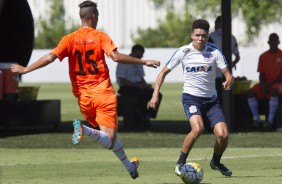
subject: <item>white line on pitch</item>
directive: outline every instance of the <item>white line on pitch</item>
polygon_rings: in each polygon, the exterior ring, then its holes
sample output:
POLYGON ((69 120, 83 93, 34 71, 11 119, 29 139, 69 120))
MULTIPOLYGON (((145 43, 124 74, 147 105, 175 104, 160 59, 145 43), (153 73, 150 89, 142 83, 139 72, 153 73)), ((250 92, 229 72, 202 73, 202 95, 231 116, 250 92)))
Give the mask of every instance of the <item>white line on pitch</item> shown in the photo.
MULTIPOLYGON (((234 156, 225 156, 221 158, 225 159, 229 159, 244 158, 249 158, 266 157, 281 157, 282 155, 282 154, 273 154, 271 155, 250 155, 234 156)), ((36 165, 47 164, 51 165, 53 164, 57 164, 59 163, 18 163, 13 163, 9 164, 0 164, 0 166, 8 166, 25 165, 36 165)), ((211 158, 189 158, 190 161, 203 160, 207 160, 211 158)), ((73 164, 75 162, 63 162, 59 164, 73 164)), ((151 159, 150 161, 161 161, 161 159, 151 159)), ((164 160, 167 162, 176 161, 174 160, 164 160)), ((142 161, 148 161, 150 160, 145 159, 142 161)), ((85 163, 87 163, 90 161, 85 161, 85 163)), ((82 162, 76 162, 79 163, 84 163, 82 162)), ((109 160, 108 162, 110 162, 109 160)))

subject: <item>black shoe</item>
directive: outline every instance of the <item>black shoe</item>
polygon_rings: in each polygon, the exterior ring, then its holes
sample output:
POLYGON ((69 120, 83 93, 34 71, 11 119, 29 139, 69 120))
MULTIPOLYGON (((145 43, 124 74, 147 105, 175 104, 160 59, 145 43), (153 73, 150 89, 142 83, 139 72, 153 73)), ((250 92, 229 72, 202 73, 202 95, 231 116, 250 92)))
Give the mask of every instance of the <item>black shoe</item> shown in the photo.
POLYGON ((231 176, 232 175, 232 171, 222 164, 221 163, 217 164, 215 164, 213 160, 211 160, 210 165, 210 166, 212 169, 220 171, 222 174, 223 175, 227 176, 231 176))
POLYGON ((267 131, 275 131, 273 124, 272 124, 267 121, 263 123, 263 128, 267 131))
POLYGON ((254 120, 254 121, 251 127, 255 129, 262 129, 263 127, 263 123, 260 121, 254 120))

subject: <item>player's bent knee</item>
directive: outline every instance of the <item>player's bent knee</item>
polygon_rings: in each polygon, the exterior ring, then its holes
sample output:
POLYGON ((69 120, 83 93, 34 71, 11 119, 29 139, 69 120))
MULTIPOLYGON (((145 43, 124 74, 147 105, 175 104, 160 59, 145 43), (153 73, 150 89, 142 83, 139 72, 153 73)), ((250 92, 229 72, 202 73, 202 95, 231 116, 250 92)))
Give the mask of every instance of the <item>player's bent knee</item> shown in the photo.
POLYGON ((218 139, 227 140, 228 140, 229 137, 228 133, 224 132, 222 132, 216 135, 218 139))
POLYGON ((204 132, 205 128, 200 126, 195 126, 197 127, 192 127, 191 132, 192 132, 197 135, 200 135, 204 132))

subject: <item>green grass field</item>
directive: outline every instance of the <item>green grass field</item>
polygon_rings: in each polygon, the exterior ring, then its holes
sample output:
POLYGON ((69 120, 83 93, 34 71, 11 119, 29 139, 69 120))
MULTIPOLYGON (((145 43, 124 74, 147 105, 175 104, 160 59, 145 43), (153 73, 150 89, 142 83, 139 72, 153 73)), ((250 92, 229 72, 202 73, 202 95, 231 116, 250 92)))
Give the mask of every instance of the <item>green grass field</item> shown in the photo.
MULTIPOLYGON (((140 178, 134 181, 130 177, 123 167, 121 163, 115 158, 111 152, 103 149, 85 149, 74 148, 70 149, 0 149, 1 156, 0 160, 1 164, 0 171, 1 171, 0 180, 2 184, 58 184, 62 183, 67 184, 75 184, 79 183, 88 184, 129 184, 133 183, 148 184, 182 184, 181 179, 174 175, 173 168, 179 152, 179 148, 132 148, 126 149, 128 155, 138 155, 141 160, 139 170, 140 178)), ((240 184, 244 183, 249 184, 277 184, 281 183, 282 175, 282 148, 231 148, 226 151, 225 157, 221 160, 233 170, 233 177, 223 177, 220 173, 209 168, 209 162, 212 148, 194 148, 190 155, 190 161, 198 162, 204 170, 204 178, 202 183, 213 184, 240 184)))
MULTIPOLYGON (((58 184, 62 183, 67 184, 77 183, 118 184, 136 183, 145 184, 182 184, 181 180, 174 175, 173 169, 179 154, 181 145, 185 134, 138 132, 127 133, 123 132, 118 135, 123 143, 128 157, 137 155, 141 161, 139 171, 141 177, 133 181, 115 156, 109 151, 92 142, 89 137, 85 137, 82 143, 74 146, 71 142, 71 133, 53 133, 37 134, 13 136, 0 139, 0 184, 58 184)), ((251 184, 280 184, 282 177, 282 138, 282 134, 278 132, 269 133, 263 132, 254 132, 250 133, 235 133, 230 136, 229 148, 225 152, 222 162, 230 167, 233 171, 233 176, 229 178, 224 177, 218 172, 210 169, 209 163, 213 150, 214 137, 213 134, 204 134, 199 138, 189 156, 189 161, 194 161, 199 163, 204 169, 204 178, 202 183, 211 184, 223 184, 227 183, 236 184, 240 184, 244 183, 251 184)))
MULTIPOLYGON (((185 134, 148 132, 125 132, 119 133, 119 137, 123 143, 128 157, 137 155, 141 159, 139 170, 140 177, 136 180, 132 180, 122 165, 114 155, 109 151, 92 142, 89 137, 85 137, 82 143, 74 146, 71 142, 71 132, 67 133, 50 133, 43 133, 12 136, 0 138, 0 184, 75 184, 79 183, 88 184, 130 184, 134 183, 139 184, 181 184, 182 182, 174 173, 173 169, 180 152, 180 148, 185 134)), ((202 183, 209 184, 266 184, 280 184, 282 180, 282 132, 246 132, 244 133, 231 133, 230 137, 229 146, 224 155, 222 162, 232 169, 233 173, 232 177, 224 177, 217 171, 211 170, 209 166, 209 162, 213 152, 214 135, 209 133, 203 135, 199 138, 189 156, 189 161, 194 161, 199 163, 204 170, 204 178, 202 183)), ((70 84, 32 84, 41 86, 38 99, 61 99, 62 113, 62 121, 68 122, 75 118, 82 118, 77 107, 76 102, 70 91, 70 84)), ((186 119, 180 102, 181 84, 165 84, 162 91, 165 95, 158 116, 158 120, 171 120, 182 121, 186 119)))

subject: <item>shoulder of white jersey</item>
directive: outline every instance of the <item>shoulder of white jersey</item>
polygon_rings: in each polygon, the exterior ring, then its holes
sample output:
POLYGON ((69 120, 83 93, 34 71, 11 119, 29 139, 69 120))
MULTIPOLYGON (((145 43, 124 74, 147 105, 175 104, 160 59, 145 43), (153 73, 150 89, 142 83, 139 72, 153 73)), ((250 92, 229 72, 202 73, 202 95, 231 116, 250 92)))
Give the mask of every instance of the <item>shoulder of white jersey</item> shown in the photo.
POLYGON ((187 53, 191 51, 193 49, 192 44, 192 43, 185 45, 179 48, 183 53, 187 53))
POLYGON ((191 49, 191 47, 192 49, 191 44, 187 44, 189 45, 185 45, 179 48, 174 52, 170 58, 166 63, 166 65, 168 65, 172 59, 173 58, 177 55, 178 56, 183 54, 187 54, 191 49))
POLYGON ((207 42, 206 46, 207 44, 207 50, 211 52, 215 50, 219 50, 217 51, 221 52, 218 46, 212 43, 208 42, 207 42))

